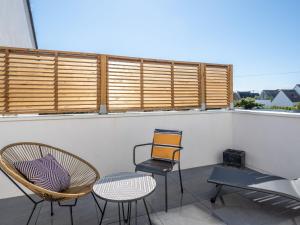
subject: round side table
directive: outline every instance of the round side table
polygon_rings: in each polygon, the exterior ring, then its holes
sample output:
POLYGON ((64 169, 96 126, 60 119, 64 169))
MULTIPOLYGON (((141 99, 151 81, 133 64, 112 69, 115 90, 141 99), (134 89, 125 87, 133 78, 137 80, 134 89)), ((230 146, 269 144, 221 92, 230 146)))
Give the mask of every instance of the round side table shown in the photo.
POLYGON ((130 224, 131 216, 131 212, 132 202, 136 202, 136 204, 138 200, 143 200, 145 208, 150 224, 152 224, 149 213, 145 198, 149 195, 155 190, 156 186, 156 181, 151 176, 140 174, 127 172, 118 173, 109 175, 104 177, 97 181, 93 187, 93 191, 96 196, 101 199, 105 201, 104 207, 102 213, 99 225, 103 224, 102 223, 106 208, 108 202, 113 202, 118 204, 119 224, 121 224, 121 206, 123 213, 123 218, 126 223, 130 224), (127 219, 125 218, 124 211, 124 203, 128 203, 127 219))

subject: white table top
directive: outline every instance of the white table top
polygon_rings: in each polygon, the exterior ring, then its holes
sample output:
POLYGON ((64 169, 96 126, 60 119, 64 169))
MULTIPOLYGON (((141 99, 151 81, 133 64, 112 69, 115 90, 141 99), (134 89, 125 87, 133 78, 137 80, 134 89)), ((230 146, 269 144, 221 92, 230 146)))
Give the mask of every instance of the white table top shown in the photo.
POLYGON ((145 197, 153 192, 156 186, 156 182, 153 177, 147 175, 135 173, 125 172, 121 172, 123 173, 118 173, 109 175, 104 177, 97 181, 93 187, 93 190, 96 195, 101 198, 108 201, 116 201, 123 202, 137 200, 145 197))

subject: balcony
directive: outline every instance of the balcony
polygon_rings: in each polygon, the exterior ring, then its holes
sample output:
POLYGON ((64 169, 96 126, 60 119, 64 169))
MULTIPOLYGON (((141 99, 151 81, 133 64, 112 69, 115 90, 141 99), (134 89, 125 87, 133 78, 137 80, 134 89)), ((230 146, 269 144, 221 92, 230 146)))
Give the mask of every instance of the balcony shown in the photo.
MULTIPOLYGON (((298 148, 300 142, 297 134, 300 130, 298 114, 270 112, 214 110, 204 111, 191 110, 181 111, 129 113, 118 113, 103 115, 93 114, 4 117, 0 120, 1 142, 2 146, 19 141, 31 141, 40 142, 63 148, 87 160, 97 168, 102 176, 116 172, 134 170, 132 159, 132 149, 135 144, 147 142, 152 139, 152 133, 155 128, 179 129, 183 131, 182 175, 185 194, 181 195, 178 180, 178 172, 173 172, 169 177, 169 212, 165 214, 163 201, 164 187, 163 177, 155 176, 158 184, 155 192, 147 198, 153 223, 160 224, 297 224, 299 219, 299 211, 295 207, 298 203, 288 200, 276 205, 273 201, 260 202, 256 200, 264 195, 260 193, 253 193, 234 188, 225 188, 222 193, 222 199, 211 205, 209 200, 215 191, 215 186, 206 182, 214 165, 221 162, 222 150, 229 148, 246 150, 246 162, 248 168, 292 179, 299 177, 298 148)), ((1 175, 0 206, 1 224, 23 224, 28 218, 32 205, 5 177, 1 175)), ((98 224, 100 215, 90 195, 79 200, 77 205, 74 209, 74 224, 98 224)), ((70 224, 68 210, 54 205, 54 217, 50 217, 50 207, 49 203, 43 203, 33 217, 32 224, 70 224)), ((103 224, 118 224, 116 205, 109 204, 103 224)), ((143 207, 138 207, 137 218, 137 224, 148 224, 147 218, 143 207)), ((148 153, 142 151, 138 156, 139 161, 148 157, 148 153)))

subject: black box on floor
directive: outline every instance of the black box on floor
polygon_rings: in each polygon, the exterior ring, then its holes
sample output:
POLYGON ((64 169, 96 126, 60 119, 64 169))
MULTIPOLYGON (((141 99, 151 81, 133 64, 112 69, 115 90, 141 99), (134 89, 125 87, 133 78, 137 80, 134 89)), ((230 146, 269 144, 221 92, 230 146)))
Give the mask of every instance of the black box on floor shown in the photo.
POLYGON ((242 168, 246 167, 245 166, 245 151, 236 150, 232 149, 228 149, 223 152, 223 164, 227 166, 232 166, 242 168))

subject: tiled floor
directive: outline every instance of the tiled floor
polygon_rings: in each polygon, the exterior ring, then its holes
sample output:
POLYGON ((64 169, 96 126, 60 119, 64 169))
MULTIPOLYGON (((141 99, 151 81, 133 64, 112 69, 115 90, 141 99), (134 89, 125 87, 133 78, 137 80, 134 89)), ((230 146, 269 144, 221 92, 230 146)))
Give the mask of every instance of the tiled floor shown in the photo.
MULTIPOLYGON (((216 203, 212 205, 209 200, 215 191, 215 186, 206 182, 206 181, 212 170, 211 166, 182 170, 184 189, 184 194, 181 196, 177 172, 172 173, 169 177, 169 213, 164 212, 164 181, 162 177, 157 176, 155 177, 158 183, 157 189, 147 200, 151 213, 152 222, 156 225, 222 225, 226 224, 231 225, 300 225, 300 210, 292 210, 287 207, 294 202, 288 201, 278 205, 274 205, 270 202, 258 203, 253 200, 261 196, 261 194, 229 188, 224 188, 222 199, 218 199, 216 203)), ((25 225, 33 205, 24 197, 19 197, 10 199, 0 200, 0 225, 25 225)), ((50 203, 45 203, 38 208, 30 224, 43 225, 70 225, 69 209, 55 206, 55 215, 50 217, 50 203)), ((74 225, 94 225, 98 224, 100 215, 91 196, 88 196, 79 200, 77 207, 74 208, 74 225)), ((117 225, 118 224, 117 204, 109 203, 104 219, 104 224, 117 225)), ((149 224, 142 202, 138 202, 137 213, 137 217, 135 217, 135 210, 133 207, 133 219, 132 224, 144 225, 149 224)))

